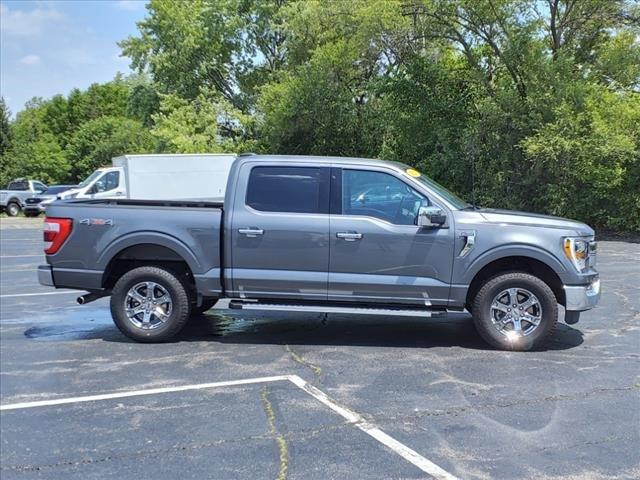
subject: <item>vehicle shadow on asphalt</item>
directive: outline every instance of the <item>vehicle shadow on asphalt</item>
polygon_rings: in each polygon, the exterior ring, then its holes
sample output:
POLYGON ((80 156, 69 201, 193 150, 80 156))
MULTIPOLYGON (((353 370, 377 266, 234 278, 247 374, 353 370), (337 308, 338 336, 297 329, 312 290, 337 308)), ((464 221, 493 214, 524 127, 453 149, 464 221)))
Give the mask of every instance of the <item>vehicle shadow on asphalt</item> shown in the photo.
MULTIPOLYGON (((302 345, 351 346, 405 348, 425 348, 455 346, 476 350, 492 350, 478 335, 469 316, 462 314, 446 319, 419 319, 406 317, 384 318, 377 317, 334 315, 306 315, 302 317, 294 312, 265 315, 254 312, 250 314, 211 310, 205 314, 194 315, 184 329, 172 342, 207 342, 227 344, 302 345)), ((97 318, 88 320, 84 315, 75 315, 64 323, 34 326, 24 331, 25 337, 38 341, 100 340, 118 343, 134 343, 119 331, 109 318, 97 318)), ((559 322, 556 330, 545 350, 567 350, 583 344, 583 333, 579 330, 559 322)))
MULTIPOLYGON (((336 318, 331 315, 322 315, 313 319, 293 319, 289 317, 234 317, 210 313, 194 316, 175 341, 208 341, 229 344, 249 344, 353 346, 421 348, 456 346, 468 349, 481 350, 492 350, 478 335, 471 319, 467 317, 444 320, 425 320, 410 318, 375 319, 353 316, 336 318)), ((545 350, 567 350, 583 344, 583 333, 578 329, 559 323, 553 336, 545 350)))

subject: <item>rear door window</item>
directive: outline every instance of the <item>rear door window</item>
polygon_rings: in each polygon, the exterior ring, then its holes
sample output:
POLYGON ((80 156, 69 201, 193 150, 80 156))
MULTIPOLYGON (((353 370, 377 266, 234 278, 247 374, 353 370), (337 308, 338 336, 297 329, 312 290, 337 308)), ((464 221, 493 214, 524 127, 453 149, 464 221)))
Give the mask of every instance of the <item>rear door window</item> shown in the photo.
POLYGON ((14 181, 10 182, 7 188, 7 190, 21 191, 25 191, 29 190, 29 186, 28 181, 24 180, 19 180, 21 181, 14 181))
POLYGON ((252 167, 247 188, 246 204, 255 210, 269 212, 310 213, 329 213, 329 168, 304 167, 266 166, 252 167))

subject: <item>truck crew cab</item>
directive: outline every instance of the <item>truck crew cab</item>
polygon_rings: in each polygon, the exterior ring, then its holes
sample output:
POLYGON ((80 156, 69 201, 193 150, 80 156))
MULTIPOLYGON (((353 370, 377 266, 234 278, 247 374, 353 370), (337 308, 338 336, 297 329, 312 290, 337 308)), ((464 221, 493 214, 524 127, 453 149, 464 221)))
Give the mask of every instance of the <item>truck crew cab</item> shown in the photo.
POLYGON ((600 282, 595 267, 596 246, 593 229, 582 223, 561 218, 512 211, 475 208, 419 172, 401 163, 357 158, 241 155, 231 165, 223 202, 115 200, 78 200, 54 203, 48 208, 44 234, 47 264, 38 269, 41 284, 90 291, 80 299, 80 303, 111 294, 111 313, 118 328, 132 339, 148 342, 168 340, 180 331, 194 311, 205 311, 222 298, 230 298, 230 308, 355 313, 376 315, 430 317, 452 311, 470 310, 479 334, 497 349, 528 350, 543 347, 558 321, 558 304, 565 306, 565 322, 576 323, 580 312, 595 307, 600 295, 600 282))

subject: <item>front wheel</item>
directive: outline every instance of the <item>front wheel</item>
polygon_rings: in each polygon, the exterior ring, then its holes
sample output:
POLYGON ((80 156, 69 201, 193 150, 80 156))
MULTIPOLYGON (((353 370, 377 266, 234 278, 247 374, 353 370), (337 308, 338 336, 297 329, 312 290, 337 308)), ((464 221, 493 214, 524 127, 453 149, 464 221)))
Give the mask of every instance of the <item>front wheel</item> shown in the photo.
POLYGON ((536 276, 521 271, 499 275, 491 279, 479 290, 474 299, 472 307, 474 323, 478 332, 486 342, 497 348, 507 350, 527 351, 542 348, 553 332, 557 323, 558 312, 557 299, 549 286, 536 276))
POLYGON ((113 319, 116 325, 123 334, 132 339, 141 342, 158 342, 170 340, 183 328, 189 317, 191 309, 190 298, 186 287, 178 277, 170 271, 157 267, 146 266, 133 269, 122 276, 116 283, 112 291, 110 306, 113 319))
POLYGON ((17 216, 20 212, 21 208, 19 204, 15 202, 9 202, 6 207, 6 211, 8 216, 13 217, 17 216))

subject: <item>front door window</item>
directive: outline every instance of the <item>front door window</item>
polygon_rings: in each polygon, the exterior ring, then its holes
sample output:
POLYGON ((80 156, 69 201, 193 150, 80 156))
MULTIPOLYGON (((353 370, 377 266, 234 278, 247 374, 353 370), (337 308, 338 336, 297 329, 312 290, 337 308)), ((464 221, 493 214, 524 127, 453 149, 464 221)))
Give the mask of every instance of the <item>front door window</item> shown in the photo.
POLYGON ((362 170, 350 170, 343 170, 342 214, 374 217, 393 224, 402 225, 414 225, 420 205, 425 204, 423 196, 405 183, 392 175, 383 172, 362 170))

